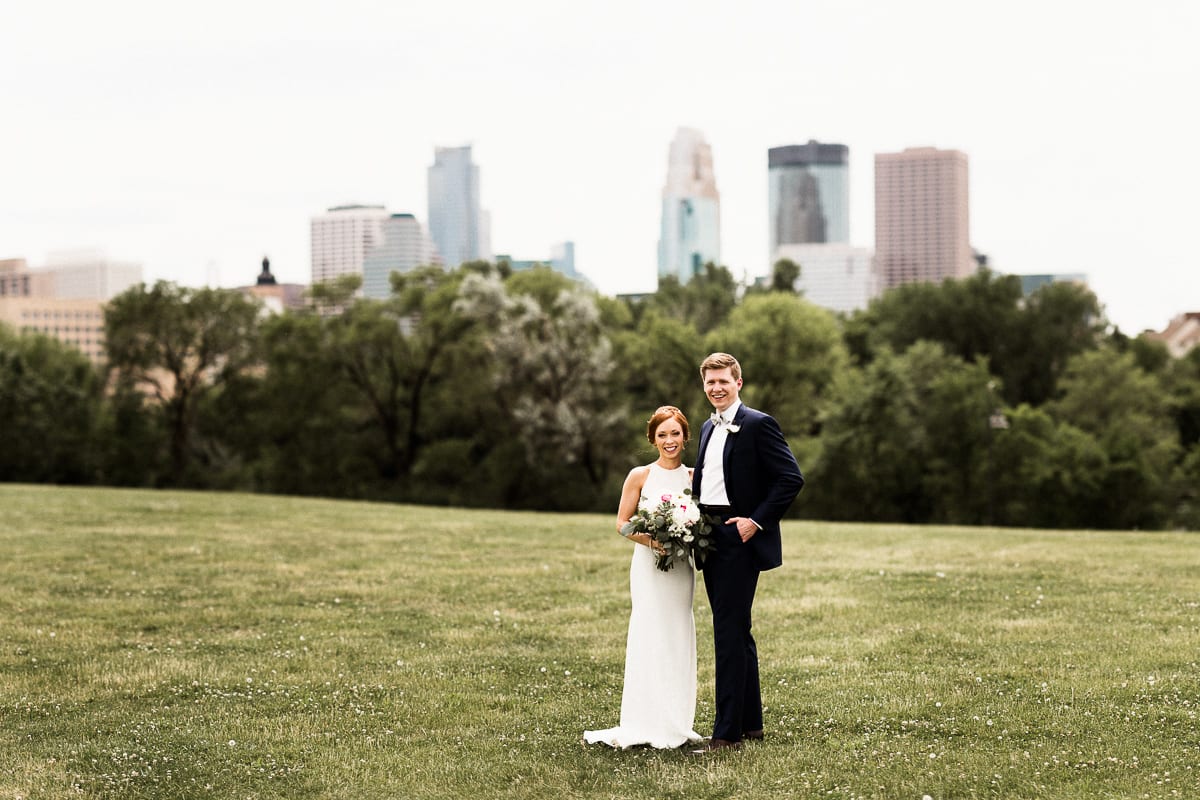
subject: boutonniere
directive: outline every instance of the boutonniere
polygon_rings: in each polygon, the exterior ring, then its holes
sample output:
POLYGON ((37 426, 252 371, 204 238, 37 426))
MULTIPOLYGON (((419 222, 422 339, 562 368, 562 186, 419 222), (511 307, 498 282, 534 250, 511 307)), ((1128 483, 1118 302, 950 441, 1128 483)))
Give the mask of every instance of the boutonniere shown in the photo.
POLYGON ((725 426, 728 433, 734 434, 740 431, 740 425, 730 423, 725 426))

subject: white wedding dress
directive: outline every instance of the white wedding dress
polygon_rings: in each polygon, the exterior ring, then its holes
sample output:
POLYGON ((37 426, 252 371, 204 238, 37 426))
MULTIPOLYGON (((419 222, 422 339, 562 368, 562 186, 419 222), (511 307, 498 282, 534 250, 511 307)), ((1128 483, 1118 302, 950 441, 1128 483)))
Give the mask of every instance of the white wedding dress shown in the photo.
MULTIPOLYGON (((650 548, 635 544, 630 571, 630 589, 632 604, 627 641, 623 691, 619 727, 584 732, 586 743, 604 743, 620 749, 646 744, 656 748, 672 748, 704 739, 693 730, 696 701, 696 635, 692 608, 695 582, 694 570, 687 560, 676 559, 668 572, 656 567, 656 555, 650 548)), ((691 484, 686 466, 669 471, 653 463, 642 492, 642 504, 655 504, 664 492, 680 493, 691 484)))

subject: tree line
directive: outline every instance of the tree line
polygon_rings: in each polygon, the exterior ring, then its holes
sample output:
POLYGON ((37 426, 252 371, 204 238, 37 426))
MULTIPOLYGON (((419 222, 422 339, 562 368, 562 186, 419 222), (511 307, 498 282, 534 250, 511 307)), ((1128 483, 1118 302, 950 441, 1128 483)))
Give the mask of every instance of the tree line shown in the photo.
MULTIPOLYGON (((105 312, 107 362, 98 369, 79 353, 44 336, 0 328, 0 480, 232 490, 482 507, 612 511, 627 469, 654 457, 643 437, 645 421, 659 404, 683 408, 696 435, 708 412, 696 365, 710 351, 732 352, 744 366, 743 400, 777 417, 809 481, 792 514, 820 519, 1083 528, 1200 529, 1200 349, 1174 360, 1158 342, 1126 336, 1106 323, 1094 294, 1078 285, 1055 282, 1023 297, 1018 278, 982 271, 967 279, 898 287, 851 315, 835 315, 792 292, 798 265, 781 261, 765 286, 740 286, 727 268, 711 265, 685 286, 667 277, 654 294, 634 300, 597 295, 547 268, 512 272, 503 264, 472 262, 451 270, 432 267, 394 275, 388 300, 355 299, 357 277, 315 285, 309 308, 272 315, 236 290, 140 284, 110 301, 105 312)), ((695 461, 694 437, 684 463, 695 461)))

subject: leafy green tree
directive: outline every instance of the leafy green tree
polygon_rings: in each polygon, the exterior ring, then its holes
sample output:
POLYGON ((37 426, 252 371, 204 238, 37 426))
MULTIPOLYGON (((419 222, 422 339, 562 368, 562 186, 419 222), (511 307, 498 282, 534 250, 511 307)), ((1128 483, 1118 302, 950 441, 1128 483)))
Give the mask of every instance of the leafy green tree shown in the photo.
POLYGON ((1026 403, 1040 405, 1054 397, 1060 380, 1070 359, 1079 354, 1095 349, 1100 342, 1105 325, 1096 296, 1085 287, 1068 282, 1054 282, 1038 288, 1019 307, 1016 341, 1004 351, 1002 360, 998 354, 994 370, 1002 379, 1008 389, 1005 394, 1010 403, 1026 403))
POLYGON ((789 259, 779 259, 772 266, 771 291, 796 294, 796 284, 801 275, 801 266, 789 259))
POLYGON ((490 495, 471 477, 477 474, 476 462, 504 433, 488 422, 497 418, 497 400, 486 379, 491 363, 486 344, 487 331, 456 306, 464 281, 470 276, 505 276, 506 271, 480 261, 464 263, 459 269, 448 273, 434 266, 392 276, 393 295, 399 311, 404 315, 408 362, 406 407, 408 411, 406 447, 412 455, 411 473, 423 497, 470 505, 496 500, 497 495, 490 495))
POLYGON ((611 379, 614 369, 610 343, 604 333, 596 303, 586 292, 564 284, 546 269, 515 273, 505 282, 496 276, 470 275, 464 280, 456 307, 488 331, 487 342, 491 360, 490 380, 504 417, 524 449, 525 471, 509 476, 515 487, 507 496, 514 502, 534 502, 545 508, 564 502, 593 502, 597 488, 604 485, 622 434, 626 410, 623 399, 614 398, 611 379), (570 481, 576 468, 588 486, 577 486, 570 481))
POLYGON ((1076 427, 1095 438, 1108 461, 1102 483, 1092 504, 1098 526, 1117 528, 1154 528, 1162 526, 1169 516, 1172 471, 1179 453, 1178 434, 1169 413, 1169 399, 1160 379, 1138 368, 1132 355, 1107 348, 1080 354, 1071 360, 1060 383, 1062 395, 1045 407, 1056 420, 1076 427))
POLYGON ((821 449, 815 463, 806 471, 809 487, 804 505, 805 513, 824 519, 925 522, 930 514, 919 465, 924 463, 928 450, 915 401, 915 392, 904 362, 885 348, 868 365, 843 370, 835 375, 831 393, 831 402, 822 415, 821 449))
POLYGON ((699 427, 712 410, 702 392, 698 366, 706 354, 703 339, 691 324, 666 316, 652 309, 642 315, 635 328, 611 329, 608 334, 613 344, 615 369, 613 395, 621 398, 630 410, 626 423, 624 464, 629 467, 646 462, 651 451, 644 439, 646 420, 660 405, 675 405, 688 417, 693 437, 684 455, 685 463, 694 463, 699 427))
POLYGON ((78 351, 40 334, 19 334, 0 323, 0 481, 75 483, 88 483, 96 480, 102 462, 101 443, 97 437, 102 399, 102 382, 94 366, 78 351))
POLYGON ((812 470, 812 514, 831 518, 915 522, 978 523, 987 519, 989 466, 987 459, 997 401, 996 388, 984 362, 967 363, 933 343, 919 342, 899 356, 885 349, 866 367, 843 370, 836 377, 828 410, 824 412, 820 454, 812 470))
POLYGON ((1000 379, 1006 401, 1013 405, 1023 402, 1039 405, 1051 397, 1070 357, 1097 346, 1104 325, 1095 296, 1085 288, 1067 283, 1048 284, 1024 299, 1017 276, 1000 276, 985 269, 963 280, 907 284, 891 290, 873 302, 867 310, 851 316, 844 335, 854 359, 863 364, 884 346, 899 353, 917 341, 939 341, 948 351, 967 362, 986 357, 993 375, 1000 379))
POLYGON ((1019 279, 1014 276, 999 276, 987 270, 982 270, 968 278, 937 283, 917 282, 893 288, 874 300, 866 311, 859 313, 870 332, 866 353, 856 353, 860 360, 869 360, 874 352, 885 346, 899 353, 917 341, 940 342, 947 352, 969 362, 978 356, 988 356, 995 366, 1006 354, 1006 343, 1013 335, 1022 294, 1019 279))
POLYGON ((350 419, 356 397, 342 375, 327 344, 326 330, 329 319, 311 311, 289 311, 263 320, 260 341, 263 371, 232 383, 205 410, 225 422, 225 434, 246 461, 249 485, 261 491, 285 494, 305 494, 356 497, 371 496, 379 475, 368 455, 367 437, 350 419))
POLYGON ((654 309, 663 315, 692 325, 703 334, 722 324, 737 304, 739 287, 731 272, 725 267, 708 263, 702 272, 692 277, 686 284, 681 284, 675 276, 660 277, 657 291, 645 303, 647 309, 654 309))
POLYGON ((1165 370, 1163 378, 1169 394, 1171 414, 1175 422, 1181 446, 1188 449, 1200 442, 1200 347, 1191 349, 1184 357, 1171 361, 1165 370))
POLYGON ((141 284, 112 299, 106 310, 105 324, 108 365, 118 378, 154 397, 164 418, 168 442, 171 481, 177 484, 203 482, 202 465, 197 463, 201 443, 196 440, 196 415, 202 400, 217 387, 254 364, 259 305, 237 291, 206 288, 192 289, 161 281, 151 287, 141 284))
POLYGON ((424 448, 433 438, 427 429, 431 386, 447 376, 454 352, 474 323, 453 307, 464 270, 448 272, 434 266, 392 275, 392 297, 382 301, 359 299, 345 306, 339 314, 322 318, 320 346, 357 401, 345 411, 354 430, 369 434, 374 446, 369 450, 379 478, 386 483, 410 476, 424 448))
POLYGON ((706 336, 706 352, 727 351, 740 360, 745 384, 742 395, 748 404, 773 414, 790 438, 793 448, 804 448, 804 439, 818 434, 817 422, 836 374, 845 368, 848 361, 838 324, 831 312, 814 305, 793 294, 772 293, 747 296, 730 315, 727 322, 706 336))
POLYGON ((1000 525, 1053 528, 1106 527, 1104 515, 1096 512, 1096 498, 1103 491, 1108 460, 1099 442, 1090 434, 1066 422, 1057 421, 1044 410, 1024 404, 1006 412, 1007 427, 992 431, 987 451, 985 492, 988 509, 987 522, 1000 525))
POLYGON ((1174 479, 1176 490, 1170 523, 1173 527, 1200 532, 1200 442, 1192 445, 1176 469, 1174 479))

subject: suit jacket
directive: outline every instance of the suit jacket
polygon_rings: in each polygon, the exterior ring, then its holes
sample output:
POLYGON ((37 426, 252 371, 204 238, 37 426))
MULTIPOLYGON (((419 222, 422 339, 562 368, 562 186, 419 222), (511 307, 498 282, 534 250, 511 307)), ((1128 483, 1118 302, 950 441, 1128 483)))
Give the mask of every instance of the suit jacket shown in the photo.
MULTIPOLYGON (((727 435, 723 456, 723 467, 726 490, 735 516, 752 518, 762 528, 746 544, 753 549, 756 562, 761 570, 768 570, 782 565, 780 520, 804 485, 804 478, 776 420, 770 416, 747 406, 742 403, 732 423, 740 429, 727 435)), ((698 454, 693 476, 693 495, 699 499, 705 452, 714 427, 709 420, 701 429, 698 454)))

